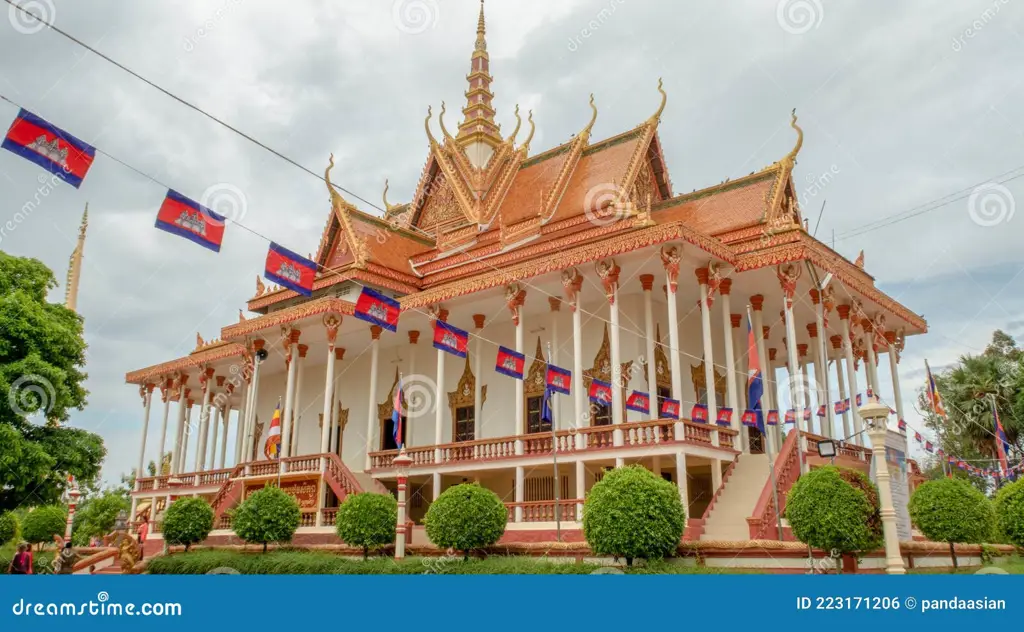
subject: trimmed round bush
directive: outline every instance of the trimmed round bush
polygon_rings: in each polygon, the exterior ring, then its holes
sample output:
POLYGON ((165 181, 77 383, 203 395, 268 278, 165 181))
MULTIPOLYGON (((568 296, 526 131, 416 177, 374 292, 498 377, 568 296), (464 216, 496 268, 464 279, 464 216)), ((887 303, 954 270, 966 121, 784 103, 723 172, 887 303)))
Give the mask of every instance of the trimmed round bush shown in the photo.
POLYGON ((339 537, 346 543, 363 549, 364 560, 368 558, 369 551, 388 545, 396 540, 397 502, 393 496, 373 493, 359 493, 347 497, 338 510, 336 518, 336 530, 339 537))
POLYGON ((835 554, 862 552, 873 550, 882 545, 882 537, 879 512, 877 503, 878 493, 874 486, 860 473, 833 466, 826 466, 812 470, 798 479, 787 495, 785 516, 797 539, 812 547, 835 554))
POLYGON ((998 493, 995 500, 995 511, 1000 532, 1013 544, 1019 547, 1024 547, 1024 478, 1011 484, 1005 485, 998 493))
POLYGON ((986 496, 972 485, 961 479, 944 479, 926 482, 916 489, 910 500, 908 507, 913 522, 928 539, 937 542, 948 542, 954 567, 959 567, 953 543, 981 543, 991 536, 995 522, 995 516, 991 503, 986 496))
POLYGON ((0 546, 12 541, 17 535, 19 525, 16 517, 13 512, 7 511, 0 514, 0 546))
POLYGON ((660 559, 673 554, 678 548, 686 523, 686 515, 676 486, 639 465, 633 465, 609 471, 591 490, 584 504, 583 529, 586 540, 595 555, 611 555, 625 559, 629 567, 635 558, 660 559))
POLYGON ((300 507, 296 499, 277 487, 269 485, 249 495, 232 513, 232 529, 244 542, 263 544, 263 552, 267 551, 267 544, 273 542, 290 542, 300 523, 301 517, 300 507))
POLYGON ((493 492, 476 484, 467 483, 454 486, 444 491, 430 506, 423 521, 429 538, 436 546, 463 551, 464 559, 468 559, 471 550, 495 544, 504 533, 507 522, 507 510, 499 497, 493 492))
POLYGON ((172 503, 166 511, 162 526, 162 533, 166 542, 171 545, 184 545, 187 552, 192 545, 201 542, 207 538, 213 527, 214 513, 209 504, 202 498, 179 498, 172 503))
POLYGON ((53 505, 35 508, 25 516, 22 526, 22 539, 31 544, 35 544, 52 542, 55 535, 62 537, 65 531, 67 517, 64 507, 59 505, 53 505))

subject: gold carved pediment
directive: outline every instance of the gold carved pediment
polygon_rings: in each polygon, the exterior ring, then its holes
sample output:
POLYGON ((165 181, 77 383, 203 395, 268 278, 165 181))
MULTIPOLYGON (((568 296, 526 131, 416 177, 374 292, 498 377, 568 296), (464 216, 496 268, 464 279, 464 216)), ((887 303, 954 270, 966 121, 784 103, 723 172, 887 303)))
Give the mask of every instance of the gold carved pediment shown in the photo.
MULTIPOLYGON (((654 357, 656 382, 657 387, 671 388, 672 380, 671 365, 660 335, 660 323, 656 328, 654 357)), ((647 367, 644 361, 645 378, 650 386, 646 371, 647 367)))
MULTIPOLYGON (((466 355, 464 370, 455 391, 447 393, 452 416, 455 420, 455 409, 462 407, 470 407, 475 406, 475 393, 476 379, 470 366, 469 354, 466 355)), ((487 389, 487 385, 481 386, 481 398, 482 396, 481 408, 486 401, 487 389)))
MULTIPOLYGON (((607 324, 604 329, 602 343, 597 353, 594 358, 593 366, 583 371, 583 387, 588 394, 593 379, 611 383, 612 379, 612 368, 610 350, 610 343, 609 332, 607 324)), ((629 361, 621 364, 621 375, 625 376, 629 375, 632 367, 633 361, 629 361)))
POLYGON ((543 395, 546 387, 546 374, 547 362, 544 356, 540 338, 538 336, 534 360, 531 365, 524 384, 524 392, 527 397, 543 395))
MULTIPOLYGON (((691 365, 691 378, 694 386, 695 392, 699 394, 701 390, 707 391, 705 372, 706 367, 704 359, 699 365, 691 365)), ((717 396, 724 396, 726 389, 726 376, 714 369, 714 382, 715 380, 714 390, 717 396)))

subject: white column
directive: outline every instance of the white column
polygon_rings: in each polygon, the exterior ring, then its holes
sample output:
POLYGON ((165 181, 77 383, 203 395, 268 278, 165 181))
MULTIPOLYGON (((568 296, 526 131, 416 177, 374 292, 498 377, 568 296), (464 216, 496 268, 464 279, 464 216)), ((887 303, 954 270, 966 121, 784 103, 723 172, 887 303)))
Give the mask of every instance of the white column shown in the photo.
MULTIPOLYGON (((790 399, 798 419, 794 425, 797 432, 799 432, 803 424, 804 396, 804 389, 800 384, 800 380, 796 379, 799 364, 797 356, 796 339, 794 319, 791 300, 787 298, 785 302, 784 316, 787 335, 786 341, 788 363, 790 399)), ((807 465, 803 458, 802 444, 803 438, 797 434, 797 445, 800 452, 800 473, 806 473, 807 465)), ((784 411, 780 411, 783 416, 784 411)))
MULTIPOLYGON (((140 387, 144 405, 144 416, 141 437, 141 443, 140 450, 136 472, 136 481, 144 476, 144 461, 151 407, 154 384, 148 383, 140 387)), ((134 521, 134 512, 130 518, 134 521)))
MULTIPOLYGON (((281 453, 282 459, 288 457, 291 453, 291 433, 293 422, 293 415, 295 403, 295 387, 299 362, 297 345, 301 332, 293 328, 286 333, 285 347, 287 371, 283 417, 281 453)), ((282 472, 284 464, 282 461, 282 472)))
MULTIPOLYGON (((341 449, 344 429, 341 424, 340 410, 341 404, 341 386, 342 376, 336 371, 334 386, 334 395, 332 398, 332 420, 330 449, 331 453, 336 454, 341 458, 341 449)), ((337 363, 343 361, 346 349, 342 348, 335 348, 335 362, 337 368, 337 363)), ((415 349, 414 347, 410 349, 413 359, 415 349)), ((407 431, 407 437, 410 437, 412 433, 407 431)), ((410 375, 415 374, 411 370, 410 375)))
MULTIPOLYGON (((158 445, 158 457, 156 461, 157 468, 156 472, 157 476, 162 476, 162 463, 166 447, 166 435, 168 423, 170 404, 170 386, 169 381, 165 381, 160 385, 162 399, 164 406, 161 426, 158 445)), ((150 513, 155 516, 155 510, 150 513)))
POLYGON ((736 360, 732 330, 731 307, 731 279, 724 279, 720 287, 723 332, 727 378, 727 390, 726 394, 728 405, 733 410, 730 428, 738 432, 735 441, 741 445, 737 446, 743 452, 749 452, 749 442, 746 438, 746 433, 741 427, 740 419, 742 412, 738 402, 736 360))
POLYGON ((858 416, 862 417, 868 422, 873 455, 872 462, 875 469, 884 539, 886 556, 886 569, 888 574, 905 574, 905 569, 898 538, 897 521, 892 496, 889 467, 886 460, 885 443, 887 427, 888 408, 884 405, 870 401, 858 410, 858 416))
POLYGON ((245 441, 245 426, 248 415, 250 385, 242 376, 242 389, 238 411, 236 417, 236 434, 235 449, 233 459, 233 465, 243 462, 242 457, 245 441))
POLYGON ((767 425, 767 411, 777 407, 773 385, 774 379, 774 371, 771 366, 770 356, 766 351, 763 324, 763 315, 762 311, 764 299, 763 295, 758 294, 750 297, 752 325, 758 357, 765 379, 765 393, 762 399, 762 407, 765 423, 765 431, 767 444, 765 447, 769 455, 776 454, 775 437, 772 428, 767 425))
POLYGON ((187 376, 181 376, 176 381, 176 389, 178 406, 177 417, 171 462, 171 474, 175 474, 180 473, 182 447, 187 401, 185 383, 187 376))
POLYGON ((646 274, 639 277, 643 289, 644 305, 645 347, 648 391, 650 404, 649 413, 646 417, 650 420, 658 419, 657 404, 658 400, 657 393, 657 370, 655 358, 655 331, 653 313, 652 291, 654 279, 654 275, 646 274))
POLYGON ((714 458, 710 460, 713 494, 716 493, 722 484, 722 473, 721 460, 714 458))
MULTIPOLYGON (((829 339, 833 347, 835 357, 834 359, 837 377, 838 391, 838 402, 845 402, 847 395, 844 368, 844 361, 841 348, 842 338, 839 336, 833 336, 829 339)), ((849 441, 851 434, 851 428, 849 420, 849 412, 844 409, 842 415, 843 439, 849 441)))
POLYGON ((209 430, 209 455, 204 466, 206 470, 211 470, 215 467, 219 436, 218 433, 219 425, 222 420, 222 409, 214 403, 212 410, 212 419, 209 430))
POLYGON ((835 421, 834 408, 831 401, 831 391, 829 381, 827 341, 827 332, 824 319, 824 306, 819 293, 816 291, 811 293, 816 310, 816 324, 818 332, 818 345, 817 356, 821 362, 820 373, 819 392, 824 400, 827 427, 829 431, 824 435, 831 440, 835 435, 835 421))
MULTIPOLYGON (((561 302, 559 298, 555 297, 548 297, 551 314, 551 330, 550 343, 551 345, 549 362, 557 366, 561 367, 560 356, 560 341, 558 328, 558 324, 561 302)), ((562 398, 558 397, 553 397, 552 408, 553 423, 555 428, 561 428, 560 421, 560 410, 562 398)), ((574 376, 575 381, 581 379, 574 376)))
POLYGON ((432 476, 432 488, 433 500, 437 500, 442 491, 442 478, 441 474, 435 472, 432 476))
POLYGON ((577 505, 576 509, 577 521, 582 522, 583 508, 586 492, 586 470, 584 460, 578 460, 575 465, 576 473, 576 495, 577 505))
POLYGON ((332 314, 324 317, 323 321, 327 331, 328 342, 324 391, 320 449, 321 454, 328 453, 330 445, 330 438, 333 422, 332 418, 334 395, 335 367, 336 358, 335 349, 336 336, 341 319, 332 314))
POLYGON ((873 338, 870 326, 865 326, 862 339, 864 344, 866 357, 865 362, 865 373, 867 378, 868 386, 872 391, 876 398, 878 394, 877 368, 875 353, 873 345, 873 338))
POLYGON ((302 404, 302 395, 306 358, 308 351, 308 346, 300 343, 298 347, 299 354, 296 380, 293 398, 293 425, 291 429, 292 440, 290 446, 290 451, 286 456, 299 456, 299 451, 298 441, 299 437, 299 429, 301 425, 304 408, 302 404))
MULTIPOLYGON (((845 358, 847 377, 849 381, 849 396, 851 400, 851 409, 856 409, 856 398, 858 391, 856 364, 854 359, 849 317, 850 306, 844 305, 837 308, 840 318, 842 341, 845 358)), ((860 414, 853 414, 853 432, 855 436, 853 442, 857 445, 866 446, 866 438, 863 433, 864 428, 860 414)))
MULTIPOLYGON (((613 433, 613 446, 623 446, 623 434, 621 427, 623 420, 622 379, 619 312, 619 303, 617 295, 618 285, 618 268, 613 260, 610 265, 615 269, 614 276, 614 281, 608 289, 608 298, 610 305, 611 382, 612 398, 611 403, 614 428, 613 433)), ((582 388, 582 381, 581 376, 576 378, 578 388, 582 388)))
POLYGON ((212 368, 205 371, 206 380, 203 384, 203 401, 200 415, 198 435, 196 445, 195 471, 197 472, 205 470, 209 426, 210 422, 210 401, 212 396, 214 373, 212 368))
MULTIPOLYGON (((809 421, 804 422, 802 415, 800 418, 800 424, 802 429, 807 432, 813 432, 814 429, 813 424, 815 417, 810 398, 811 393, 811 389, 809 388, 810 380, 808 372, 808 360, 806 356, 806 348, 799 354, 800 360, 800 369, 804 395, 803 397, 802 404, 805 410, 811 410, 812 413, 809 421)), ((806 345, 798 345, 798 349, 803 346, 806 345)))
POLYGON ((830 422, 829 409, 825 392, 825 383, 827 379, 827 364, 824 360, 823 349, 821 345, 822 339, 818 334, 818 326, 814 323, 814 327, 808 326, 808 332, 814 335, 809 337, 812 348, 812 356, 814 360, 815 397, 817 405, 815 409, 815 418, 818 419, 820 434, 827 438, 833 438, 830 422), (826 417, 818 417, 817 413, 822 405, 825 405, 826 417))
POLYGON ((482 348, 483 338, 482 334, 485 323, 485 314, 475 314, 473 317, 477 335, 474 341, 474 357, 473 361, 474 381, 474 439, 478 439, 482 438, 482 424, 483 420, 482 413, 483 401, 482 390, 483 386, 482 365, 482 358, 483 352, 482 348))
POLYGON ((379 352, 379 339, 382 329, 374 324, 370 329, 372 338, 371 345, 371 360, 369 393, 365 440, 365 471, 371 468, 370 454, 373 450, 373 441, 376 433, 375 428, 379 422, 377 418, 377 391, 379 352))
POLYGON ((193 400, 188 399, 187 404, 184 434, 182 441, 181 462, 181 471, 185 471, 187 460, 188 448, 189 440, 193 432, 192 429, 191 418, 194 406, 193 400))
MULTIPOLYGON (((669 322, 669 338, 672 398, 682 405, 682 381, 680 355, 680 344, 677 297, 677 289, 678 269, 673 276, 670 271, 666 292, 667 304, 667 315, 669 322)), ((674 428, 675 439, 680 441, 685 439, 684 427, 681 421, 676 421, 674 428)), ((657 397, 652 397, 651 403, 652 407, 657 407, 657 397)))
MULTIPOLYGON (((259 399, 260 374, 256 372, 256 363, 258 360, 254 358, 252 382, 249 388, 247 410, 247 416, 244 445, 243 450, 244 457, 243 462, 246 462, 253 458, 256 448, 255 444, 256 440, 255 434, 258 405, 259 399)), ((258 351, 263 349, 264 340, 256 340, 253 347, 258 351)))
POLYGON ((702 324, 703 351, 705 371, 706 399, 709 426, 712 430, 711 434, 713 445, 719 446, 719 439, 717 428, 717 399, 715 387, 714 358, 711 333, 709 298, 708 277, 709 272, 707 268, 701 268, 696 271, 700 289, 700 305, 702 324))
POLYGON ((896 338, 894 332, 886 332, 886 339, 889 344, 888 352, 895 404, 898 420, 904 420, 904 415, 902 397, 898 371, 899 354, 895 345, 896 338))
POLYGON ((514 521, 518 523, 522 522, 523 510, 521 505, 524 501, 525 495, 525 469, 521 466, 517 466, 515 473, 515 502, 517 503, 514 514, 514 521))
POLYGON ((231 415, 231 410, 230 403, 226 403, 222 413, 222 438, 219 458, 218 469, 224 469, 226 465, 227 445, 229 433, 229 427, 231 415))
MULTIPOLYGON (((573 421, 570 427, 579 429, 587 424, 587 409, 582 384, 583 359, 582 354, 582 316, 579 304, 582 281, 582 277, 576 268, 571 268, 563 271, 561 278, 564 292, 572 312, 573 334, 573 366, 572 371, 577 387, 572 389, 573 407, 573 421)), ((585 434, 577 433, 575 439, 576 449, 585 449, 585 434)))
MULTIPOLYGON (((686 463, 686 454, 679 450, 675 455, 677 482, 681 502, 687 513, 687 517, 690 518, 689 511, 689 506, 688 485, 686 463)), ((716 488, 712 493, 718 492, 716 488)))
MULTIPOLYGON (((440 400, 440 394, 445 392, 445 359, 446 353, 440 349, 436 349, 436 372, 435 381, 438 391, 438 400, 440 400)), ((444 443, 443 436, 444 411, 446 407, 439 401, 435 407, 435 431, 434 442, 435 446, 439 446, 444 443)), ((435 460, 436 464, 442 462, 442 454, 441 447, 435 447, 435 460)), ((441 310, 443 315, 439 316, 439 320, 446 321, 446 310, 441 310)))
MULTIPOLYGON (((510 287, 505 292, 510 298, 508 302, 515 328, 516 351, 521 354, 525 354, 524 327, 522 316, 522 309, 525 298, 525 291, 510 287)), ((514 383, 515 393, 515 426, 516 430, 515 451, 516 455, 522 455, 524 451, 523 441, 520 437, 526 434, 527 430, 524 407, 525 381, 516 379, 514 383)), ((523 370, 527 371, 531 363, 528 357, 523 370)))

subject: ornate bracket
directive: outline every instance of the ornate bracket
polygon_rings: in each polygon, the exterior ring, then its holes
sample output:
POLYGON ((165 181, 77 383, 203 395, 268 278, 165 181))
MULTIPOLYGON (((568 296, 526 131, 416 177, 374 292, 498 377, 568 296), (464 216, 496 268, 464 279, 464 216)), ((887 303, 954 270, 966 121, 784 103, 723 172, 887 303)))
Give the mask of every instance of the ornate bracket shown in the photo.
POLYGON ((668 281, 668 287, 672 294, 676 294, 678 287, 678 281, 682 254, 679 246, 665 244, 660 251, 660 255, 663 266, 665 268, 668 281))
POLYGON ((505 287, 505 300, 512 317, 513 325, 518 326, 520 322, 520 308, 524 305, 525 301, 526 291, 521 288, 518 283, 511 283, 505 287))
POLYGON ((564 292, 573 312, 577 311, 579 296, 583 281, 582 276, 574 266, 563 271, 561 277, 564 292))
POLYGON ((614 305, 621 270, 613 258, 599 261, 594 265, 601 282, 610 305, 614 305))

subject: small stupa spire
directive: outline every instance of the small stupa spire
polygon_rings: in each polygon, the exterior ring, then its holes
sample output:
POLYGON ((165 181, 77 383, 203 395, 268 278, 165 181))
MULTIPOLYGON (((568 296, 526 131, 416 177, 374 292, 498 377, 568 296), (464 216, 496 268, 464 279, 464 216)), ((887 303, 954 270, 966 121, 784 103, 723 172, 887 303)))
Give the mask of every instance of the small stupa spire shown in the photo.
POLYGON ((69 266, 66 285, 65 307, 73 311, 77 311, 77 301, 86 233, 88 225, 88 204, 86 204, 79 230, 76 246, 70 258, 69 266))
POLYGON ((495 147, 503 142, 499 127, 495 122, 495 112, 492 105, 494 97, 490 87, 493 78, 489 73, 489 58, 486 41, 486 27, 483 0, 481 0, 476 39, 471 59, 471 71, 467 77, 469 89, 465 94, 467 103, 463 110, 464 117, 456 138, 465 149, 476 166, 483 167, 495 147))

